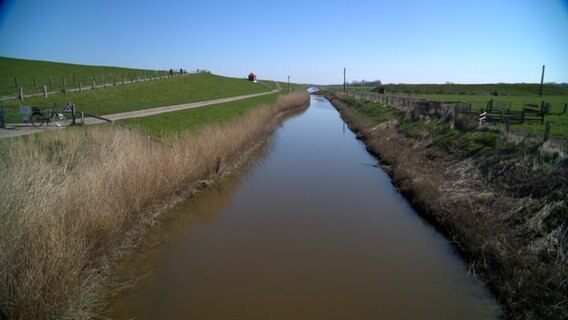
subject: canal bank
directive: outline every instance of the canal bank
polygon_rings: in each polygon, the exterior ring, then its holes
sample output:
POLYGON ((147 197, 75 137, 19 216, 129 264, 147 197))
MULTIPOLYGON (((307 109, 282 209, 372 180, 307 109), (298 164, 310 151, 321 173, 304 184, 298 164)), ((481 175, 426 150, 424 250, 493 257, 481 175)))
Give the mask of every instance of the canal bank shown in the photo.
POLYGON ((137 241, 172 204, 192 195, 193 191, 216 183, 219 177, 245 162, 252 151, 266 143, 287 115, 292 115, 306 108, 309 101, 309 94, 299 91, 278 98, 272 106, 255 108, 235 121, 202 127, 198 132, 187 131, 156 141, 134 130, 130 131, 118 126, 100 126, 78 127, 25 137, 1 140, 0 203, 0 314, 12 319, 91 319, 105 306, 102 293, 117 257, 136 248, 137 241))
POLYGON ((447 240, 416 214, 410 205, 395 189, 386 173, 377 168, 377 161, 355 137, 326 99, 312 95, 310 108, 302 115, 289 120, 277 131, 270 147, 250 170, 223 179, 217 186, 177 206, 160 227, 147 237, 146 250, 123 259, 118 278, 136 280, 134 287, 116 296, 108 316, 112 318, 225 319, 235 318, 258 319, 365 319, 383 318, 494 319, 500 315, 499 308, 486 287, 468 274, 468 268, 447 240))
POLYGON ((468 261, 470 272, 487 281, 496 293, 509 318, 536 319, 562 319, 566 317, 567 294, 566 289, 566 227, 565 222, 553 220, 566 209, 566 183, 561 182, 567 171, 562 161, 558 162, 553 177, 534 168, 538 166, 540 154, 546 154, 542 146, 535 157, 524 151, 515 151, 521 148, 535 148, 521 143, 517 146, 506 145, 503 149, 496 152, 471 156, 460 156, 465 151, 457 147, 451 153, 447 151, 451 141, 441 139, 448 129, 439 130, 434 119, 414 120, 395 112, 387 106, 349 99, 342 99, 340 95, 329 94, 328 96, 352 129, 365 144, 368 150, 379 157, 397 187, 420 213, 450 239, 468 261), (524 176, 525 181, 511 179, 524 176), (547 230, 546 224, 553 226, 547 230))

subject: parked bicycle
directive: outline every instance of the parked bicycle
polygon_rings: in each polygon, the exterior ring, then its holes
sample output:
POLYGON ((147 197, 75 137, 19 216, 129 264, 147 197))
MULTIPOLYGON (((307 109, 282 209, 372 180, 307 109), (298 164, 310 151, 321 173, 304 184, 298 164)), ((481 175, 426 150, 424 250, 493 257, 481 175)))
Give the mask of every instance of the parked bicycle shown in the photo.
POLYGON ((53 107, 32 107, 32 111, 31 115, 30 120, 33 126, 38 127, 43 126, 44 124, 48 126, 52 123, 59 127, 65 126, 66 122, 66 119, 63 113, 57 111, 55 103, 53 107))

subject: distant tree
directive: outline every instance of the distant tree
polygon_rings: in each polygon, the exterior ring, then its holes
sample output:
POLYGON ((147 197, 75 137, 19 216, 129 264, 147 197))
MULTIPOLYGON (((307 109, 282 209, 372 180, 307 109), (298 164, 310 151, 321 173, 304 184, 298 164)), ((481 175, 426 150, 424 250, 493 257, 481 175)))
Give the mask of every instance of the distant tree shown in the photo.
POLYGON ((368 81, 364 80, 358 81, 359 80, 355 80, 350 83, 351 86, 377 86, 382 84, 380 80, 368 81))

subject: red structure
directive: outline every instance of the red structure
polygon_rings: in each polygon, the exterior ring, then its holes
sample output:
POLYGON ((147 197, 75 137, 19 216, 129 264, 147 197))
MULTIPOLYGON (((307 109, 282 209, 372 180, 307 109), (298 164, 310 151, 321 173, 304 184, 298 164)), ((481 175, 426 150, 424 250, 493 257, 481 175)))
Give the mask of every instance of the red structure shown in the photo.
POLYGON ((255 75, 252 71, 248 76, 248 80, 251 81, 256 82, 256 73, 255 75))

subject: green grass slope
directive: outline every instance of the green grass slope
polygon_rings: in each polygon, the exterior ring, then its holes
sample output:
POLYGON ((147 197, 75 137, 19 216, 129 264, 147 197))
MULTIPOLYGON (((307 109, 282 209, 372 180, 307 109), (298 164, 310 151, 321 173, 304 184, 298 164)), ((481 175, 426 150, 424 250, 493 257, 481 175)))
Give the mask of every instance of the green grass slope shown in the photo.
POLYGON ((103 84, 104 79, 109 83, 116 81, 128 80, 153 76, 167 73, 164 71, 98 66, 94 66, 71 64, 0 57, 0 96, 13 95, 17 95, 19 87, 24 88, 26 94, 39 92, 43 92, 43 86, 46 85, 49 91, 63 90, 63 77, 68 88, 78 88, 81 82, 83 86, 90 85, 94 80, 98 84, 103 84))
POLYGON ((27 98, 23 101, 16 99, 2 102, 8 121, 19 121, 18 106, 22 105, 39 106, 51 106, 55 104, 62 108, 69 101, 73 102, 79 111, 101 115, 186 103, 270 91, 267 87, 242 79, 230 78, 204 73, 178 77, 119 86, 79 92, 53 94, 45 98, 41 96, 31 98, 27 98))

